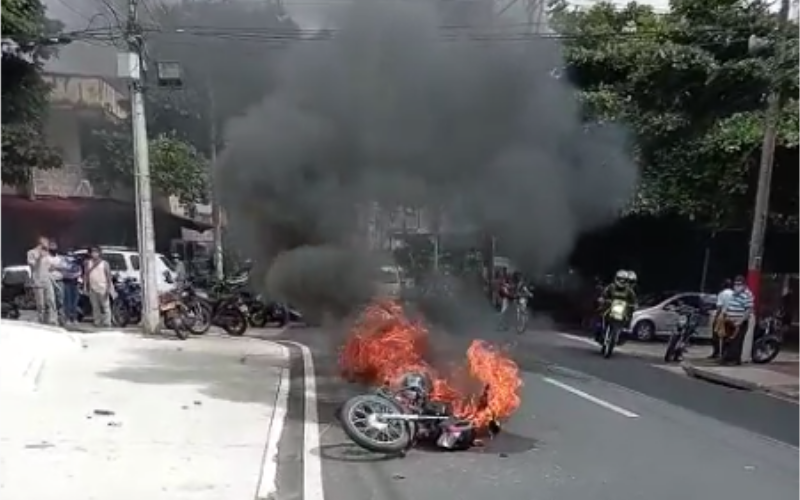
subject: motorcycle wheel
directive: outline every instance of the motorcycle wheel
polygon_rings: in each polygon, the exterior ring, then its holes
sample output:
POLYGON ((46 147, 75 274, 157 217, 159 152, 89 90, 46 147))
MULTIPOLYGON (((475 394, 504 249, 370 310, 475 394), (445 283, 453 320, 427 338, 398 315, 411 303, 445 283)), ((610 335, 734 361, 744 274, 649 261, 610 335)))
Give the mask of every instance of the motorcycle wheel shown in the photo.
POLYGON ((664 357, 664 360, 666 363, 677 362, 679 357, 678 349, 677 348, 680 337, 679 333, 674 333, 670 336, 664 357))
POLYGON ((774 360, 780 352, 781 348, 781 344, 777 338, 771 337, 757 339, 753 344, 751 357, 754 364, 767 364, 774 360))
POLYGON ((111 309, 111 316, 113 325, 120 328, 124 328, 131 323, 131 316, 129 311, 125 304, 121 300, 117 300, 112 302, 111 309))
POLYGON ((251 314, 249 320, 250 325, 255 328, 261 328, 265 327, 268 321, 268 316, 266 311, 263 307, 259 307, 252 310, 251 308, 251 314))
POLYGON ((394 401, 377 395, 358 395, 346 401, 340 410, 341 424, 345 433, 358 446, 372 452, 386 454, 396 454, 401 453, 409 447, 413 436, 411 425, 403 421, 396 421, 385 423, 374 421, 377 415, 383 413, 405 413, 404 409, 394 401))
POLYGON ((193 320, 190 324, 189 329, 192 335, 201 335, 207 333, 211 326, 211 311, 207 304, 199 301, 192 301, 186 305, 188 311, 189 310, 193 316, 193 320))
POLYGON ((189 338, 190 334, 190 330, 182 326, 181 327, 175 328, 174 331, 176 335, 176 337, 180 340, 186 340, 189 338))
POLYGON ((223 312, 218 320, 219 324, 228 335, 235 336, 242 336, 246 331, 248 327, 248 319, 244 313, 237 309, 230 309, 230 310, 223 312))
POLYGON ((605 332, 603 342, 601 349, 601 353, 603 357, 607 359, 611 357, 613 353, 614 349, 616 345, 617 333, 615 327, 608 326, 605 332))
POLYGON ((517 333, 521 334, 525 332, 527 328, 528 319, 528 315, 526 311, 517 311, 517 315, 515 328, 517 333))

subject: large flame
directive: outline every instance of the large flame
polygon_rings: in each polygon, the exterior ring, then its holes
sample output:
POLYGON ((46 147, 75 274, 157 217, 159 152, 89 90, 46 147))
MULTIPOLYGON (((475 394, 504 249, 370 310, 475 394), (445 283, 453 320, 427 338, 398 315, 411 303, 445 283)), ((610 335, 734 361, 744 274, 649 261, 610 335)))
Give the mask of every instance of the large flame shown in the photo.
POLYGON ((520 405, 519 389, 522 385, 518 366, 500 350, 482 340, 474 340, 466 352, 466 364, 459 369, 449 370, 445 373, 437 370, 426 360, 428 349, 428 331, 422 324, 409 320, 398 303, 388 301, 379 301, 368 306, 360 316, 341 351, 339 361, 343 376, 348 380, 378 386, 385 385, 394 386, 405 373, 416 371, 426 373, 433 381, 434 386, 432 400, 450 403, 456 416, 469 420, 478 429, 485 430, 491 422, 508 418, 520 405))

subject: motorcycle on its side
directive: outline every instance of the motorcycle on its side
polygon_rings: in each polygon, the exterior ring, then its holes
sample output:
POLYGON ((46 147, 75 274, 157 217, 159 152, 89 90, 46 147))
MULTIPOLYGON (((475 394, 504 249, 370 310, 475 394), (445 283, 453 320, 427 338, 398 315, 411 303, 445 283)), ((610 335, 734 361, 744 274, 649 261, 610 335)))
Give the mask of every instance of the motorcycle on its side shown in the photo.
MULTIPOLYGON (((372 452, 390 455, 402 455, 417 443, 429 443, 443 449, 454 450, 467 449, 475 443, 476 431, 470 422, 458 418, 453 415, 450 405, 430 400, 429 394, 432 387, 428 378, 423 374, 409 373, 404 378, 412 382, 396 391, 383 387, 371 394, 361 394, 348 399, 337 413, 345 434, 357 445, 372 452)), ((490 428, 490 433, 496 433, 500 431, 499 425, 493 422, 490 428)))
POLYGON ((699 312, 694 308, 687 307, 676 311, 678 315, 678 321, 675 330, 671 333, 664 356, 665 363, 673 363, 682 361, 684 356, 687 351, 692 339, 696 333, 699 322, 699 312))
POLYGON ((601 353, 604 358, 610 358, 612 355, 616 346, 620 343, 620 338, 628 323, 628 302, 616 299, 611 302, 603 317, 603 328, 599 341, 601 349, 601 353))

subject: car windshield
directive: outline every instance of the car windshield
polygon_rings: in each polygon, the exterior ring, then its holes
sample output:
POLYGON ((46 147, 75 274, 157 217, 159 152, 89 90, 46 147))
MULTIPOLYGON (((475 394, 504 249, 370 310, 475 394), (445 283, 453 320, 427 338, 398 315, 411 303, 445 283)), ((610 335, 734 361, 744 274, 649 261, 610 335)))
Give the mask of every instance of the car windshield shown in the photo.
POLYGON ((377 278, 380 284, 397 284, 399 279, 398 272, 391 268, 381 268, 378 274, 377 278))
POLYGON ((663 302, 676 294, 668 292, 661 292, 659 293, 649 294, 644 296, 643 298, 639 300, 639 307, 652 307, 657 305, 663 302))
POLYGON ((174 264, 165 257, 164 256, 159 254, 158 257, 161 262, 165 265, 167 269, 174 272, 175 270, 174 264))

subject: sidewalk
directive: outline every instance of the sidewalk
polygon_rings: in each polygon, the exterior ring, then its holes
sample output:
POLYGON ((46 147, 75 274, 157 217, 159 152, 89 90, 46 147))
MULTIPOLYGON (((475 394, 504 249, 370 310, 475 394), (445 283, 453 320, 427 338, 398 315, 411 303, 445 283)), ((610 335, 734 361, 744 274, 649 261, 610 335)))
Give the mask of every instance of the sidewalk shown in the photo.
POLYGON ((755 365, 751 364, 739 366, 725 367, 707 362, 689 361, 682 363, 682 367, 688 375, 698 378, 745 390, 759 391, 794 400, 798 400, 798 394, 800 389, 797 354, 793 353, 795 358, 791 360, 791 354, 779 357, 776 361, 765 365, 755 365))
POLYGON ((286 351, 276 344, 252 339, 194 338, 184 342, 166 339, 148 339, 133 335, 80 335, 76 342, 62 332, 41 332, 27 340, 0 331, 0 366, 13 357, 29 358, 34 347, 62 345, 59 349, 45 349, 37 376, 24 378, 21 362, 3 370, 0 390, 0 498, 7 500, 142 500, 205 500, 255 498, 257 489, 267 493, 274 482, 274 464, 262 464, 271 434, 270 429, 276 412, 275 429, 282 428, 288 377, 286 351), (260 485, 264 470, 266 482, 260 485))

